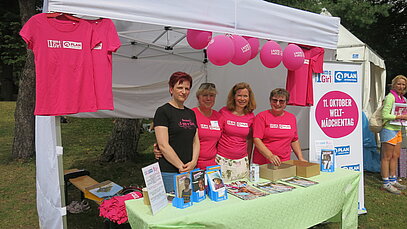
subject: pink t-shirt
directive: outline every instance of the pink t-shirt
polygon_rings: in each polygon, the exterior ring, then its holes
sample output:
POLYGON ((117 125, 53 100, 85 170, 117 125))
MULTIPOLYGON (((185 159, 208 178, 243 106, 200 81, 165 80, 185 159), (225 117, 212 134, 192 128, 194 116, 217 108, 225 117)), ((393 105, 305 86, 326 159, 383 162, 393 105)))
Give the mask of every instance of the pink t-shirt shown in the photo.
POLYGON ((324 48, 301 45, 303 51, 305 56, 304 65, 295 71, 288 71, 286 86, 286 88, 290 93, 290 99, 288 103, 289 105, 306 106, 312 106, 314 102, 313 101, 313 90, 312 73, 323 73, 324 48))
POLYGON ((197 107, 192 109, 195 113, 198 126, 198 134, 200 142, 200 151, 196 167, 202 169, 206 169, 207 166, 211 166, 216 165, 215 158, 217 151, 217 144, 221 136, 222 130, 223 121, 221 114, 214 110, 212 111, 212 115, 209 117, 204 116, 197 107))
POLYGON ((224 106, 219 112, 223 116, 224 122, 224 128, 220 139, 218 145, 218 154, 223 157, 230 159, 240 159, 248 155, 247 150, 247 138, 251 130, 254 118, 254 114, 250 113, 243 116, 239 116, 235 115, 224 106))
POLYGON ((113 110, 114 108, 113 104, 112 85, 112 52, 115 52, 121 45, 115 26, 111 19, 99 19, 97 20, 86 20, 92 25, 94 30, 99 34, 102 42, 97 45, 92 51, 93 61, 93 66, 95 82, 95 88, 97 103, 97 110, 113 110))
MULTIPOLYGON (((269 111, 271 110, 266 110, 257 114, 254 121, 253 130, 253 138, 260 138, 268 149, 274 154, 278 156, 281 161, 286 161, 290 159, 291 152, 292 150, 291 143, 298 140, 297 128, 296 123, 296 117, 292 114, 286 111, 284 113, 282 116, 275 116, 269 111)), ((255 148, 253 158, 253 162, 257 164, 267 164, 271 162, 261 154, 257 148, 255 148)))
POLYGON ((35 56, 36 74, 36 103, 34 115, 63 115, 81 112, 93 112, 97 110, 92 63, 91 49, 101 41, 93 30, 91 25, 82 19, 78 22, 60 20, 55 18, 48 18, 44 12, 33 16, 29 19, 20 32, 21 36, 27 44, 29 49, 33 50, 35 56))

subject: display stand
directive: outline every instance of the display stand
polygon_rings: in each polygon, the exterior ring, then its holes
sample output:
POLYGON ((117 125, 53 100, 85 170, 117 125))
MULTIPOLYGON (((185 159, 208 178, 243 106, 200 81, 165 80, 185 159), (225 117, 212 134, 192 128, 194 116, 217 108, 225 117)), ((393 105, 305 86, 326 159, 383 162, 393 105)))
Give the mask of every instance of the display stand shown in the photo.
POLYGON ((184 202, 184 198, 182 198, 174 197, 172 201, 172 205, 177 208, 182 209, 192 206, 192 201, 185 203, 184 202))
POLYGON ((219 193, 221 192, 215 191, 211 191, 213 190, 209 189, 209 194, 208 192, 209 198, 213 201, 222 201, 228 199, 226 187, 223 192, 224 192, 223 196, 219 196, 219 193))

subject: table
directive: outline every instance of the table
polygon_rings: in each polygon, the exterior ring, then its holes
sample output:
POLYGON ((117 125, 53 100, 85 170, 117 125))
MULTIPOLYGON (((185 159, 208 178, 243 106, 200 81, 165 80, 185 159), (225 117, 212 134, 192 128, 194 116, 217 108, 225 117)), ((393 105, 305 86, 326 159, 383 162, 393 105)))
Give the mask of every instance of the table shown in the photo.
POLYGON ((340 215, 342 228, 357 228, 358 224, 358 188, 361 173, 349 170, 337 168, 335 172, 331 173, 322 173, 309 179, 319 182, 319 184, 305 188, 299 187, 292 191, 276 194, 272 194, 252 200, 242 200, 230 195, 228 200, 217 202, 207 199, 188 208, 184 209, 178 209, 169 205, 153 216, 150 207, 144 204, 142 199, 125 201, 130 225, 134 228, 246 228, 307 228, 340 215))

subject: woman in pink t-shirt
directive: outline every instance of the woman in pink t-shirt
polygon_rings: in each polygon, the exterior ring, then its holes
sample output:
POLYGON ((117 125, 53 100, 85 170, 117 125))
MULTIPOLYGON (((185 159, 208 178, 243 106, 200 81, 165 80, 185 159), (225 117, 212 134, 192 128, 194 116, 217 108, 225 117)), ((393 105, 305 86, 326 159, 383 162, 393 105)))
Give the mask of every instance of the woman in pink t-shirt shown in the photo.
POLYGON ((256 104, 253 91, 251 89, 249 84, 241 82, 235 85, 229 92, 227 102, 227 106, 223 108, 218 112, 222 114, 224 122, 223 125, 223 131, 218 144, 218 153, 216 156, 216 161, 221 167, 222 175, 225 181, 248 178, 249 170, 249 158, 252 148, 252 126, 254 118, 253 110, 256 108, 256 104))
MULTIPOLYGON (((222 115, 218 112, 212 109, 215 103, 217 91, 214 83, 202 83, 196 93, 197 99, 200 106, 192 108, 195 113, 197 122, 198 130, 198 134, 200 142, 200 150, 197 163, 195 168, 205 169, 209 166, 218 165, 215 161, 215 157, 217 153, 217 144, 221 136, 223 123, 222 115)), ((154 151, 156 159, 161 158, 162 154, 155 144, 154 147, 154 151)))
POLYGON ((200 151, 196 167, 201 169, 205 169, 209 166, 217 165, 215 161, 215 157, 217 153, 217 144, 221 136, 222 130, 223 120, 220 113, 212 109, 215 103, 216 95, 217 93, 215 85, 212 83, 202 83, 196 93, 197 98, 199 106, 192 109, 195 113, 197 120, 199 133, 200 145, 200 151))
POLYGON ((257 164, 265 164, 272 163, 275 165, 280 165, 282 161, 290 160, 291 151, 294 151, 298 159, 302 161, 306 161, 303 156, 298 138, 296 119, 294 115, 284 110, 286 107, 287 101, 289 101, 290 96, 288 91, 282 88, 278 88, 271 91, 269 99, 270 101, 271 109, 258 113, 255 118, 253 129, 253 139, 255 146, 253 157, 253 162, 257 164))

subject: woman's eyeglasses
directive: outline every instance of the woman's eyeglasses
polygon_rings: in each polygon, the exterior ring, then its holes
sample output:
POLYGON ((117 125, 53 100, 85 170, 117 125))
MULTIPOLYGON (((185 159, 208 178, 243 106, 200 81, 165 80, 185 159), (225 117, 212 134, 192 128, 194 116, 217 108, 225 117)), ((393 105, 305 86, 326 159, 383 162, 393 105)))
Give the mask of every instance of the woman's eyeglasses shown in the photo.
POLYGON ((210 89, 211 88, 216 89, 216 87, 214 83, 202 83, 199 88, 200 89, 210 89))
POLYGON ((272 102, 276 104, 278 103, 283 104, 287 103, 286 102, 286 100, 272 99, 271 100, 272 102))

